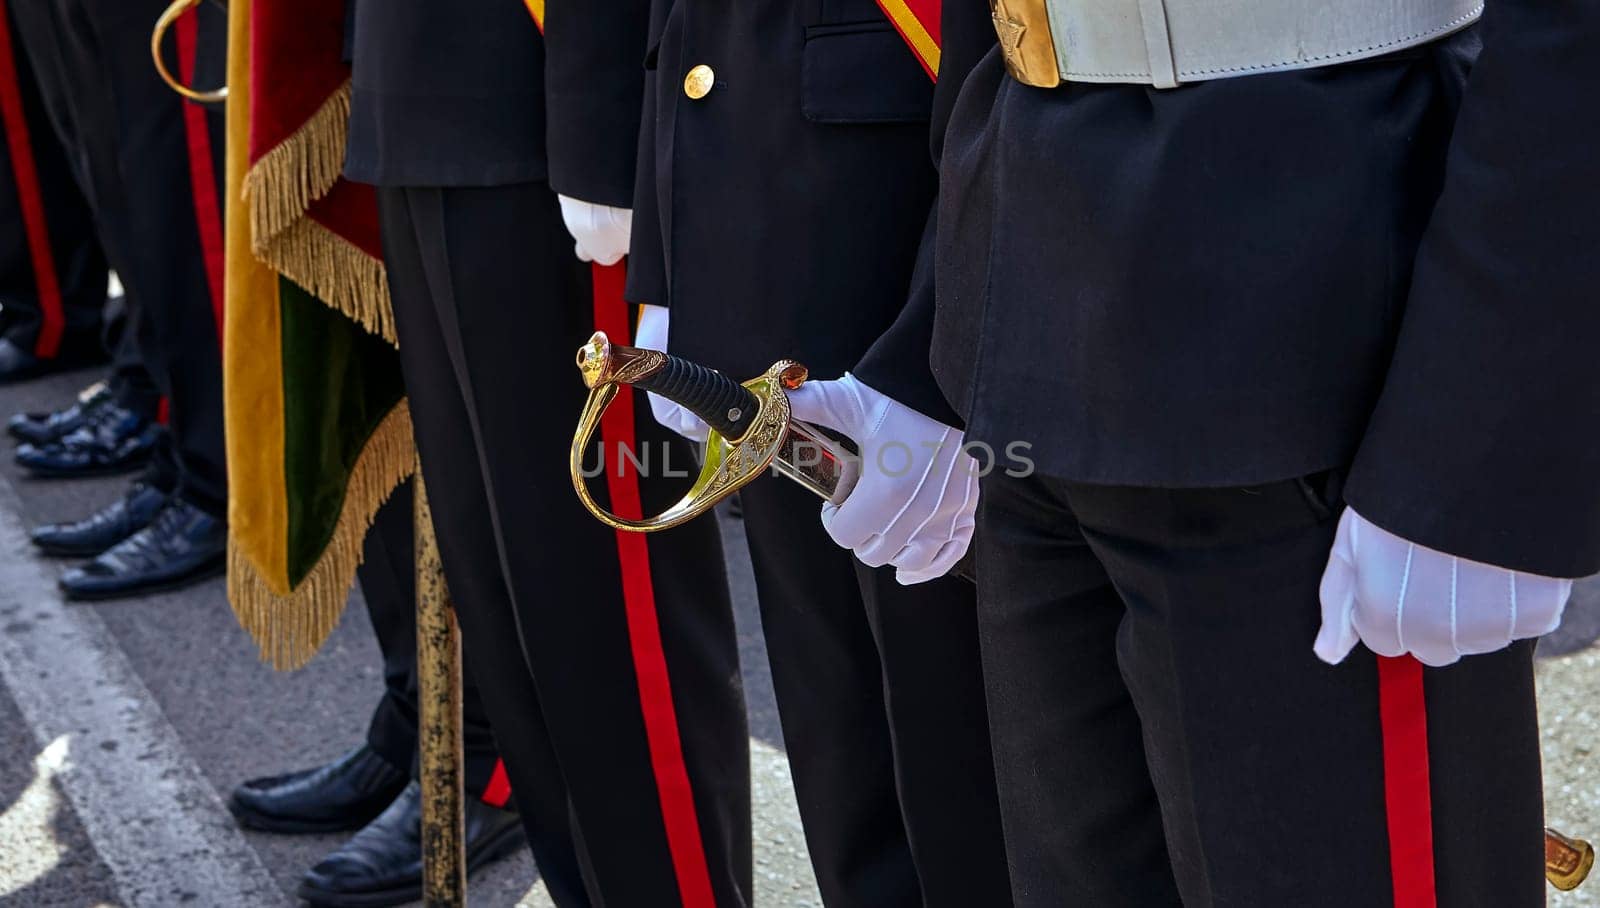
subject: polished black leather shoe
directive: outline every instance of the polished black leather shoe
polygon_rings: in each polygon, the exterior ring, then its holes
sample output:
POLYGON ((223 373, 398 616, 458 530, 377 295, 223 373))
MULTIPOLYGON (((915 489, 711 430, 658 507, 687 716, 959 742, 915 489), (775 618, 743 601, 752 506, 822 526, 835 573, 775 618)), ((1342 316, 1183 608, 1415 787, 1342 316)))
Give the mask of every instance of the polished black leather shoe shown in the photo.
POLYGON ((45 525, 32 530, 31 540, 44 554, 59 557, 92 557, 106 551, 147 526, 168 500, 167 494, 146 483, 136 482, 122 498, 98 512, 76 522, 45 525))
POLYGON ((73 478, 122 473, 143 465, 149 458, 159 440, 162 427, 140 414, 114 403, 108 403, 97 410, 91 419, 55 442, 42 445, 23 444, 18 447, 15 457, 17 463, 38 476, 50 478, 73 478))
POLYGON ((324 833, 361 829, 393 802, 405 788, 409 778, 364 744, 322 767, 248 781, 235 788, 228 807, 241 826, 260 831, 283 833, 324 833))
POLYGON ((56 441, 88 422, 98 409, 114 400, 114 395, 108 383, 101 380, 80 392, 72 405, 60 410, 49 412, 31 412, 19 413, 11 417, 7 424, 7 432, 19 441, 39 445, 45 445, 56 441))
POLYGON ((42 372, 45 361, 8 339, 0 338, 0 384, 18 381, 38 375, 42 372))
MULTIPOLYGON (((419 785, 412 781, 388 809, 336 851, 327 856, 304 876, 296 895, 318 908, 382 908, 421 899, 421 795, 419 785)), ((466 854, 468 874, 520 848, 525 837, 517 813, 495 808, 475 799, 468 799, 465 809, 466 854)))
POLYGON ((175 589, 223 573, 227 535, 225 522, 178 498, 171 498, 147 526, 84 565, 66 572, 58 584, 69 600, 102 600, 175 589))

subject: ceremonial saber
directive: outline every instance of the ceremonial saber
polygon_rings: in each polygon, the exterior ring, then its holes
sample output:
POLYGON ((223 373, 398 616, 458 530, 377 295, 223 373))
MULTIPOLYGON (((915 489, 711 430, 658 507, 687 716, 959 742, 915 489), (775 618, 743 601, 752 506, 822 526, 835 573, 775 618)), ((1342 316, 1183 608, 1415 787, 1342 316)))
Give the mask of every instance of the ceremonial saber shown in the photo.
MULTIPOLYGON (((590 392, 570 451, 569 466, 574 487, 587 509, 606 525, 625 531, 652 532, 672 528, 705 513, 770 467, 832 504, 844 502, 860 478, 860 459, 822 430, 792 416, 786 394, 801 387, 809 375, 805 367, 791 360, 781 360, 756 379, 740 383, 716 371, 660 351, 612 344, 604 332, 596 332, 577 353, 577 365, 590 392), (677 403, 704 421, 711 430, 701 471, 687 494, 660 515, 638 519, 621 518, 598 505, 588 489, 582 460, 606 409, 624 384, 649 392, 677 403)), ((1568 892, 1582 884, 1593 867, 1596 853, 1589 843, 1547 828, 1544 834, 1546 879, 1557 889, 1568 892)), ((951 573, 971 580, 970 554, 951 573)))

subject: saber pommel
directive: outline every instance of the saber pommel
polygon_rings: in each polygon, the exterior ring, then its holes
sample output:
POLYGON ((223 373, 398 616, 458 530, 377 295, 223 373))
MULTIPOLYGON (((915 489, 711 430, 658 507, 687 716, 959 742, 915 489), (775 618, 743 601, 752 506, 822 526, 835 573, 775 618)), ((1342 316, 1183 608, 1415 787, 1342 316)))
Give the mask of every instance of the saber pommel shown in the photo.
POLYGON ((577 361, 585 386, 592 390, 605 384, 617 383, 632 384, 660 370, 665 364, 667 356, 657 351, 612 344, 605 332, 597 332, 578 350, 577 361))

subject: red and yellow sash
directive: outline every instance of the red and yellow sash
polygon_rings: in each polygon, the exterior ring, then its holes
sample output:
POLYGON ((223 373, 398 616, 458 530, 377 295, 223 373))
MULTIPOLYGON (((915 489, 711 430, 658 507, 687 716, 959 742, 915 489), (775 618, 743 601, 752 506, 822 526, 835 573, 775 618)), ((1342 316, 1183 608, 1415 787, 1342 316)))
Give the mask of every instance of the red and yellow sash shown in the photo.
POLYGON ((931 78, 937 78, 941 55, 940 42, 940 18, 941 0, 877 0, 878 4, 898 30, 931 78))

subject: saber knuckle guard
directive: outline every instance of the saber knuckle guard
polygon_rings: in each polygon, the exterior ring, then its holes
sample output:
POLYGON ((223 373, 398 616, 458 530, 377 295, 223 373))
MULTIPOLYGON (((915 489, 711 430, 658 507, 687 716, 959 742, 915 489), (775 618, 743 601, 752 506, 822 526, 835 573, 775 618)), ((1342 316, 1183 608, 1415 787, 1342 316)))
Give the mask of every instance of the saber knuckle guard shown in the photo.
MULTIPOLYGON (((586 509, 604 524, 623 531, 654 532, 676 527, 708 511, 770 467, 788 432, 791 413, 786 391, 796 388, 805 380, 805 368, 786 359, 775 364, 761 376, 738 385, 709 369, 654 351, 613 344, 603 332, 596 332, 577 353, 577 364, 589 392, 570 451, 569 466, 574 488, 586 509), (688 492, 661 514, 650 517, 621 516, 598 505, 589 489, 582 460, 608 409, 623 385, 635 385, 671 398, 705 418, 711 429, 701 470, 688 492), (745 412, 751 399, 756 402, 755 413, 745 412)), ((614 468, 604 460, 606 453, 602 442, 602 469, 614 468)))

